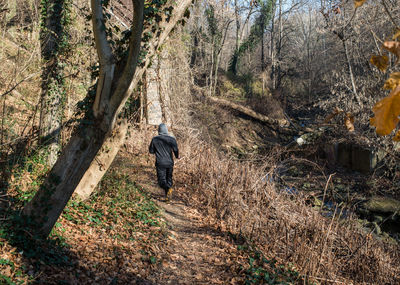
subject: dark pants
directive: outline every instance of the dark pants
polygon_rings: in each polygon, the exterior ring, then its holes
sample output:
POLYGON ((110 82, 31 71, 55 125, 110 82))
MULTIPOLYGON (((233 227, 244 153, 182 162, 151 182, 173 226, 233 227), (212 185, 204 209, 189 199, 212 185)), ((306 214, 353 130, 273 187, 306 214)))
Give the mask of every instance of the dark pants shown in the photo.
POLYGON ((168 189, 172 187, 173 183, 172 179, 173 171, 173 167, 166 167, 156 166, 157 176, 159 186, 165 191, 165 194, 167 194, 168 189))

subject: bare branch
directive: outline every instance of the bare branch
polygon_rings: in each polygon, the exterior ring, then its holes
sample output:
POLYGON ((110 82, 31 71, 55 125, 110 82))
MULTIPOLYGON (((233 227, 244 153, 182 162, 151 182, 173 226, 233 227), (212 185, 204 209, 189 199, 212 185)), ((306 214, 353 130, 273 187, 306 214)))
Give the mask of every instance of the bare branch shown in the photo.
POLYGON ((29 75, 15 84, 15 85, 2 94, 0 95, 0 99, 1 98, 9 94, 17 87, 22 83, 27 80, 28 80, 36 75, 42 71, 38 71, 40 72, 33 73, 29 75))
MULTIPOLYGON (((135 74, 132 73, 136 67, 137 61, 130 57, 128 59, 127 68, 128 73, 121 77, 118 83, 117 89, 114 96, 110 99, 110 109, 113 113, 110 118, 111 118, 110 127, 112 128, 115 122, 116 116, 122 109, 126 101, 132 93, 137 84, 142 77, 148 65, 150 64, 151 58, 156 52, 159 47, 164 43, 170 33, 177 23, 183 16, 186 10, 191 4, 193 0, 183 0, 179 1, 171 1, 171 4, 174 5, 173 13, 172 17, 168 19, 165 16, 159 26, 164 28, 163 29, 158 37, 154 37, 149 44, 149 49, 147 53, 144 65, 136 70, 135 74)), ((131 53, 135 43, 131 40, 131 53)), ((136 37, 133 32, 131 38, 136 37)))
POLYGON ((96 96, 93 108, 94 114, 97 117, 105 111, 109 99, 112 81, 113 81, 115 66, 114 58, 113 56, 111 47, 107 40, 105 21, 103 15, 103 9, 101 4, 102 0, 91 0, 92 10, 92 22, 96 48, 99 57, 100 67, 100 73, 96 92, 96 96))
POLYGON ((397 29, 400 29, 400 28, 395 21, 387 6, 385 1, 383 0, 381 0, 381 2, 385 10, 385 11, 389 17, 393 24, 397 29))
POLYGON ((100 65, 105 65, 113 61, 112 50, 110 45, 107 40, 105 22, 103 15, 103 10, 101 0, 91 0, 92 12, 92 21, 94 36, 97 52, 99 57, 100 65))
POLYGON ((144 6, 144 0, 132 0, 134 12, 130 38, 129 51, 128 58, 124 69, 121 77, 119 78, 116 89, 111 98, 109 104, 110 108, 110 112, 107 119, 106 126, 110 130, 112 129, 116 119, 117 114, 122 110, 123 106, 131 93, 128 90, 131 83, 132 83, 135 73, 138 61, 140 51, 142 32, 143 32, 144 6))
POLYGON ((106 9, 106 11, 114 17, 115 17, 116 20, 126 29, 130 28, 129 27, 129 25, 128 27, 122 19, 121 19, 114 13, 113 12, 111 9, 106 9))

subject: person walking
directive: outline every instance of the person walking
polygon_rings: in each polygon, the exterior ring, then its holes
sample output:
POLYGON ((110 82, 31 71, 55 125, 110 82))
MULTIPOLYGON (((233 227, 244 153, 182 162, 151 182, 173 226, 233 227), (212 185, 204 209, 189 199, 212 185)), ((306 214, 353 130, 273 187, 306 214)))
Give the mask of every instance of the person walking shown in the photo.
POLYGON ((179 156, 178 146, 175 138, 169 135, 167 126, 162 122, 158 127, 158 136, 153 137, 151 142, 149 146, 149 151, 151 154, 155 154, 156 158, 156 163, 155 163, 157 175, 158 184, 165 192, 166 201, 168 202, 172 197, 173 174, 173 170, 174 164, 173 153, 177 159, 179 156))

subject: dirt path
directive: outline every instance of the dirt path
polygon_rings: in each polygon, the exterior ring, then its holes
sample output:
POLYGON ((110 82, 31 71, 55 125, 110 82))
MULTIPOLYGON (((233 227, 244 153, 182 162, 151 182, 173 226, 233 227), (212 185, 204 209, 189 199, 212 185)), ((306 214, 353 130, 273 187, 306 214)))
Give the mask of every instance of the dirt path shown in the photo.
POLYGON ((207 226, 202 215, 195 209, 184 203, 179 195, 181 191, 185 191, 185 187, 176 186, 173 194, 173 198, 170 203, 163 202, 163 191, 156 185, 156 177, 154 167, 147 162, 145 162, 140 165, 132 165, 136 172, 135 179, 138 184, 151 194, 155 202, 163 209, 162 213, 170 233, 169 240, 162 255, 162 262, 147 279, 155 284, 239 284, 243 283, 243 270, 241 266, 246 261, 242 251, 237 250, 237 246, 227 234, 207 226))

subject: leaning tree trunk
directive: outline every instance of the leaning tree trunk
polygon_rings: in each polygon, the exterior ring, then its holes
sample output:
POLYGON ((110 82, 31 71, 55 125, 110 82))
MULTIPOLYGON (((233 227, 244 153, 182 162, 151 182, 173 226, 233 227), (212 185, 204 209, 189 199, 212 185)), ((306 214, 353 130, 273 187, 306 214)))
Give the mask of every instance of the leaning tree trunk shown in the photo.
POLYGON ((26 206, 23 211, 23 214, 28 215, 35 224, 37 233, 43 237, 47 237, 80 181, 92 162, 103 143, 106 135, 99 124, 85 126, 72 137, 52 169, 48 177, 35 196, 26 206))
MULTIPOLYGON (((46 238, 75 190, 85 175, 89 175, 88 170, 97 156, 101 155, 101 149, 105 150, 111 140, 107 140, 114 132, 118 132, 120 127, 116 122, 118 116, 130 95, 137 85, 149 63, 151 58, 183 15, 190 4, 192 0, 185 0, 172 4, 174 8, 172 17, 164 16, 159 26, 163 28, 159 36, 150 39, 145 60, 137 69, 143 25, 144 0, 133 0, 134 14, 130 40, 128 57, 123 68, 117 64, 114 69, 114 58, 111 52, 111 48, 106 38, 101 0, 91 0, 93 17, 92 17, 95 40, 100 62, 100 76, 97 86, 97 91, 93 111, 95 119, 88 124, 82 123, 70 140, 40 189, 31 201, 24 207, 23 214, 28 216, 38 225, 35 229, 39 235, 46 238), (114 70, 122 70, 121 75, 114 77, 114 70)), ((89 183, 97 185, 102 175, 96 175, 89 183)))
MULTIPOLYGON (((107 171, 118 152, 119 148, 124 144, 127 130, 127 125, 123 123, 117 125, 113 132, 113 137, 106 139, 101 149, 84 175, 76 189, 75 192, 81 199, 87 199, 92 193, 99 182, 107 171)), ((162 45, 173 28, 182 17, 187 8, 191 2, 190 0, 183 1, 174 8, 175 12, 174 17, 170 20, 161 34, 156 40, 149 52, 146 60, 144 66, 137 67, 137 71, 133 80, 131 86, 136 86, 138 82, 142 79, 147 68, 150 63, 150 59, 156 52, 158 47, 162 45)))
POLYGON ((94 190, 97 185, 97 182, 100 181, 111 165, 118 152, 120 148, 124 143, 128 128, 128 122, 125 120, 119 122, 118 128, 115 128, 112 135, 106 138, 101 148, 87 170, 74 191, 76 195, 78 195, 81 200, 87 199, 94 190))

